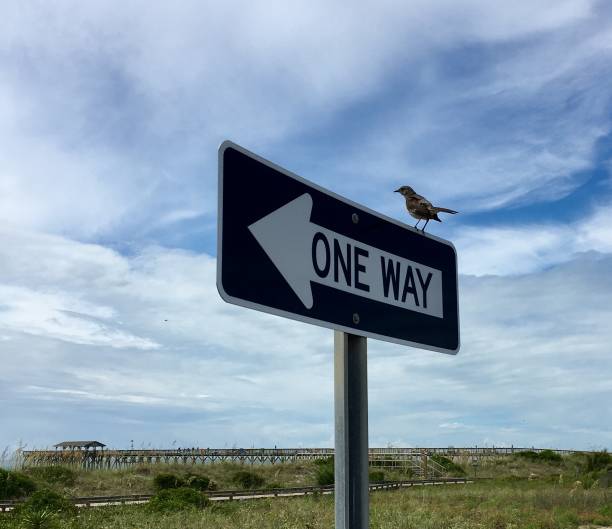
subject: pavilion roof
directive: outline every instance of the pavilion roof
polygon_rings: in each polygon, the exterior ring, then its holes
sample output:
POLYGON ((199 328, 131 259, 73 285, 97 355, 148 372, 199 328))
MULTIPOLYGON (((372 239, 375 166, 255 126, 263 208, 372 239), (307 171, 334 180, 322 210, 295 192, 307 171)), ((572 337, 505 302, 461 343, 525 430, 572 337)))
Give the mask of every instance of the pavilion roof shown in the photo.
POLYGON ((56 448, 86 448, 105 447, 106 445, 97 441, 64 441, 53 446, 56 448))

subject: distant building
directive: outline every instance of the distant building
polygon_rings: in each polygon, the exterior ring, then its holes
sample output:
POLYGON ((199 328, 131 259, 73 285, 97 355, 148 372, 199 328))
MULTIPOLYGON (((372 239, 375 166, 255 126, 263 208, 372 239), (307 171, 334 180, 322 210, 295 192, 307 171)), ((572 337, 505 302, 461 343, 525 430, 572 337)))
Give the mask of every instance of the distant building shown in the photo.
POLYGON ((90 449, 95 450, 99 448, 103 449, 106 445, 97 441, 64 441, 53 446, 57 449, 60 448, 63 450, 88 450, 90 449))

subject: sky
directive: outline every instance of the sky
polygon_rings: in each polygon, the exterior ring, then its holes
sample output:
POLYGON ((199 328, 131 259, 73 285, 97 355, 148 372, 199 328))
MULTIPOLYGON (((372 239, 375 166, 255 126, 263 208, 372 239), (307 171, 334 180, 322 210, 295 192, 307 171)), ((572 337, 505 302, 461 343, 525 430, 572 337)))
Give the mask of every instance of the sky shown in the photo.
POLYGON ((333 331, 226 304, 216 290, 217 148, 226 138, 321 186, 393 218, 413 224, 395 188, 407 184, 436 204, 460 211, 427 229, 453 242, 458 251, 461 351, 453 356, 372 340, 368 342, 369 446, 527 446, 590 450, 612 447, 612 4, 593 0, 522 0, 501 3, 482 0, 340 1, 148 1, 0 1, 0 447, 43 448, 65 440, 95 439, 113 447, 333 447, 333 331))

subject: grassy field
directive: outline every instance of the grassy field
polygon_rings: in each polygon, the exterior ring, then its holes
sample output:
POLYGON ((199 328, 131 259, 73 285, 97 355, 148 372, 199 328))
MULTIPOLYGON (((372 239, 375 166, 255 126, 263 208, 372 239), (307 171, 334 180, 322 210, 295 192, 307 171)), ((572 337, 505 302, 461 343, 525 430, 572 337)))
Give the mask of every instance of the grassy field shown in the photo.
MULTIPOLYGON (((76 510, 61 506, 62 496, 77 496, 146 493, 155 492, 155 477, 165 473, 187 485, 195 477, 208 477, 217 489, 237 489, 255 486, 235 479, 246 471, 254 473, 257 478, 256 488, 314 485, 320 476, 322 465, 311 462, 281 465, 247 466, 227 463, 195 466, 143 466, 117 471, 76 471, 59 467, 28 469, 25 474, 43 494, 42 501, 12 514, 0 515, 0 529, 43 529, 72 528, 76 529, 133 528, 143 529, 236 528, 312 529, 333 527, 333 497, 327 496, 270 500, 255 500, 205 504, 201 493, 191 488, 164 490, 155 503, 138 506, 110 507, 76 510), (59 503, 51 505, 54 493, 59 503)), ((559 529, 595 526, 612 526, 612 489, 602 477, 612 468, 610 455, 592 456, 572 456, 561 459, 536 457, 528 454, 492 460, 473 468, 466 460, 461 467, 449 466, 450 472, 494 478, 472 484, 419 487, 390 492, 378 492, 371 495, 371 527, 383 529, 415 528, 458 529, 559 529)), ((398 470, 385 472, 385 480, 405 479, 409 477, 398 470)))
MULTIPOLYGON (((612 525, 612 495, 609 490, 598 488, 574 490, 568 486, 536 481, 488 481, 470 485, 451 485, 431 487, 417 487, 400 491, 372 493, 371 498, 371 528, 376 529, 481 529, 556 529, 575 528, 586 524, 612 525)), ((57 515, 46 526, 79 529, 128 529, 199 529, 203 528, 234 529, 259 528, 282 529, 329 529, 333 527, 333 499, 330 495, 317 497, 271 500, 259 500, 214 504, 202 509, 186 509, 176 512, 155 512, 146 506, 109 507, 81 510, 77 514, 57 515)), ((19 516, 5 515, 0 517, 0 528, 15 529, 29 526, 19 516)))
MULTIPOLYGON (((49 488, 69 497, 133 494, 147 494, 155 492, 154 479, 156 475, 170 473, 182 478, 190 476, 204 476, 210 479, 218 490, 228 490, 246 488, 234 479, 238 473, 246 471, 254 473, 261 478, 261 486, 255 488, 275 488, 309 486, 317 485, 320 466, 312 462, 307 461, 299 463, 288 463, 272 465, 241 465, 237 463, 222 463, 206 465, 163 465, 137 466, 120 470, 93 470, 89 471, 67 469, 65 474, 53 472, 46 476, 49 467, 26 469, 22 472, 35 481, 39 488, 49 488)), ((408 479, 408 475, 399 470, 391 470, 371 469, 383 473, 385 481, 408 479)))
POLYGON ((234 482, 233 477, 242 470, 252 471, 262 478, 264 483, 263 487, 271 488, 275 486, 280 487, 314 485, 316 477, 316 468, 311 464, 296 464, 270 465, 253 467, 230 463, 221 463, 207 466, 199 465, 195 466, 175 465, 141 466, 115 471, 98 470, 86 472, 79 472, 73 485, 61 487, 63 493, 69 496, 78 496, 124 494, 144 494, 154 492, 153 477, 161 473, 170 473, 183 477, 190 475, 205 476, 213 481, 219 490, 242 488, 234 482))
MULTIPOLYGON (((171 473, 183 478, 190 476, 204 476, 212 480, 218 489, 222 490, 243 488, 234 479, 237 473, 244 470, 253 472, 261 478, 262 484, 260 488, 273 488, 316 485, 321 468, 315 462, 305 461, 297 463, 288 463, 273 465, 243 465, 236 463, 222 463, 206 465, 150 465, 136 466, 118 470, 96 470, 64 469, 53 467, 24 469, 23 473, 35 481, 39 488, 50 488, 67 496, 84 496, 130 494, 146 494, 155 492, 153 480, 155 476, 161 473, 171 473)), ((588 462, 583 455, 564 457, 561 461, 533 459, 518 456, 499 458, 481 462, 477 467, 473 467, 469 461, 459 461, 459 469, 449 469, 448 476, 461 476, 498 478, 530 477, 540 479, 548 478, 557 480, 560 476, 563 482, 572 483, 579 478, 588 485, 594 480, 588 476, 588 462)), ((411 475, 396 469, 371 468, 371 471, 383 472, 385 481, 410 479, 411 475)))

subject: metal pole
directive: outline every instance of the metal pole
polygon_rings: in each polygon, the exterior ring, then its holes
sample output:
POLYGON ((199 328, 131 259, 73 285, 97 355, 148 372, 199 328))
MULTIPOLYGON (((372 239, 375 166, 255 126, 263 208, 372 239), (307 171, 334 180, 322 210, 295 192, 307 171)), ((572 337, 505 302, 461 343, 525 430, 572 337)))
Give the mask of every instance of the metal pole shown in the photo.
POLYGON ((367 338, 339 331, 335 331, 334 341, 335 345, 334 365, 335 379, 335 529, 367 529, 369 516, 368 479, 368 413, 367 390, 367 338))

